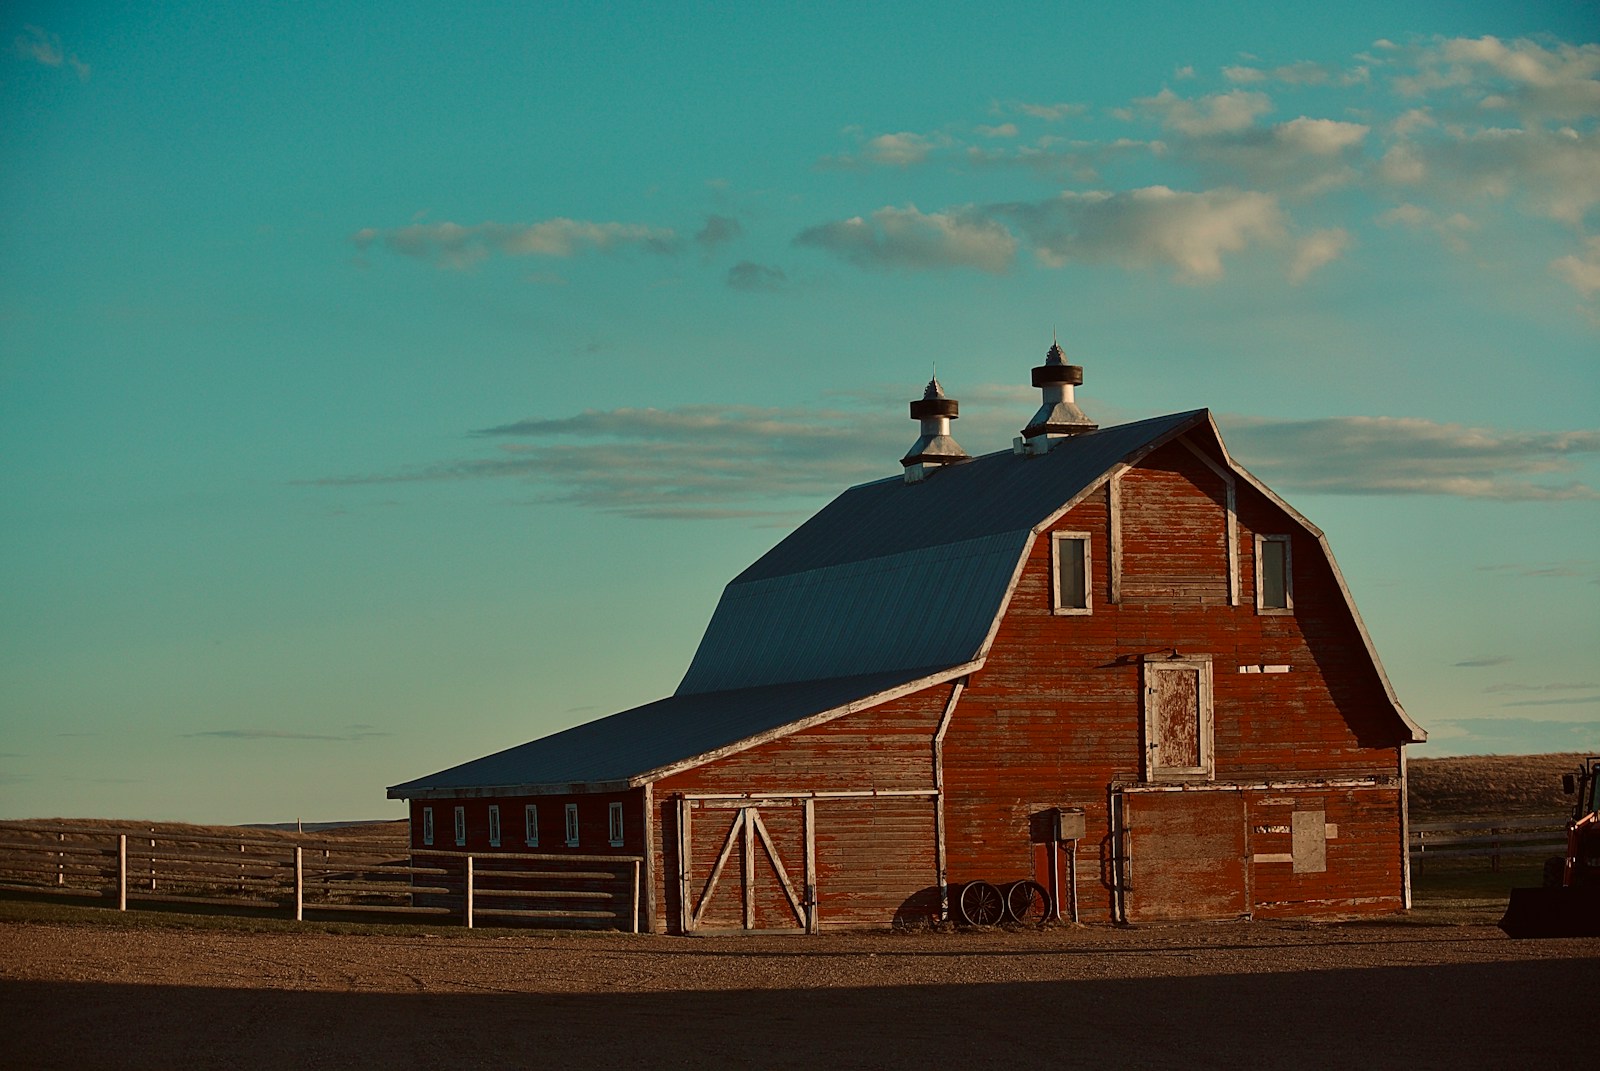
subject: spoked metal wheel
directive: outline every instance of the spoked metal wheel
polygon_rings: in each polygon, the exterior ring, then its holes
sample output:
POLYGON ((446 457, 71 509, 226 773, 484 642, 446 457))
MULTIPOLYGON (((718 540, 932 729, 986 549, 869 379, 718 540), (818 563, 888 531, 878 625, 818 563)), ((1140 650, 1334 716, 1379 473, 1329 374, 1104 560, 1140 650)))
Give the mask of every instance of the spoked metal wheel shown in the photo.
POLYGON ((1006 910, 1005 899, 997 888, 988 882, 974 880, 963 887, 957 902, 960 918, 965 924, 973 926, 994 926, 1002 920, 1006 910))
POLYGON ((1049 920, 1054 915, 1048 893, 1043 886, 1033 880, 1021 880, 1010 884, 1006 891, 1006 913, 1010 920, 1020 924, 1038 926, 1049 920))

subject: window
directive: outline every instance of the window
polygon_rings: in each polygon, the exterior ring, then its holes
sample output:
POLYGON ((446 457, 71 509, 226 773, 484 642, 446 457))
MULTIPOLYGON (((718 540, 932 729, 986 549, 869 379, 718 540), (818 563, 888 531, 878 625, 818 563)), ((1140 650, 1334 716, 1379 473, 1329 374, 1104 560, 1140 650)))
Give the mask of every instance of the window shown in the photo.
POLYGON ((1052 613, 1059 615, 1081 615, 1091 613, 1090 584, 1090 538, 1087 532, 1058 532, 1052 534, 1052 580, 1053 598, 1052 613))
POLYGON ((422 842, 424 846, 431 846, 434 842, 434 816, 432 807, 423 807, 422 812, 422 842))
POLYGON ((620 847, 624 844, 623 821, 623 804, 619 802, 612 802, 609 806, 609 816, 608 825, 610 846, 620 847))
POLYGON ((498 847, 501 843, 500 809, 498 805, 489 805, 489 842, 491 846, 498 847))
POLYGON ((529 804, 525 806, 525 842, 527 846, 537 847, 539 843, 538 834, 538 814, 536 805, 529 804))
POLYGON ((1257 535, 1256 540, 1256 602, 1259 613, 1291 613, 1293 607, 1291 543, 1288 535, 1257 535))
POLYGON ((566 845, 570 847, 579 847, 578 805, 574 803, 570 803, 565 806, 565 821, 566 845))
POLYGON ((1158 656, 1143 662, 1145 774, 1146 781, 1209 781, 1214 775, 1212 685, 1212 667, 1209 658, 1162 658, 1158 656))
POLYGON ((454 810, 455 844, 460 847, 466 845, 466 819, 464 806, 457 806, 454 810))

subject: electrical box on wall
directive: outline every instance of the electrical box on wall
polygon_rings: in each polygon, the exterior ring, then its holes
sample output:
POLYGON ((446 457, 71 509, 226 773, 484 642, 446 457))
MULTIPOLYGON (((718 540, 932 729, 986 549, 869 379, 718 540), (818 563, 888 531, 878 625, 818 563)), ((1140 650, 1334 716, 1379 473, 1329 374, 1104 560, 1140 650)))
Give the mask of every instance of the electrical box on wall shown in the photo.
POLYGON ((1030 822, 1031 839, 1036 842, 1071 841, 1082 839, 1086 834, 1086 822, 1085 811, 1080 808, 1052 808, 1032 814, 1030 822))

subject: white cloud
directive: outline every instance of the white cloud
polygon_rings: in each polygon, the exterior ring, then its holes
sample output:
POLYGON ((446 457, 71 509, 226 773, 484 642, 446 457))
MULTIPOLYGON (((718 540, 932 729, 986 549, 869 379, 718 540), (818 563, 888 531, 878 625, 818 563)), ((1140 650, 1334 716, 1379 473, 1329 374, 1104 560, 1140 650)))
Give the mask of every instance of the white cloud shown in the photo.
POLYGON ((1240 90, 1206 96, 1196 100, 1181 98, 1168 89, 1164 89, 1154 97, 1138 99, 1137 103, 1158 117, 1165 128, 1192 137, 1200 137, 1244 131, 1255 125, 1256 119, 1271 109, 1271 101, 1263 94, 1240 90))
POLYGON ((25 25, 23 34, 17 36, 14 40, 15 51, 20 55, 44 66, 53 67, 69 66, 81 81, 88 81, 92 69, 77 56, 64 51, 59 37, 35 25, 25 25))
POLYGON ((1066 102, 1049 104, 1019 102, 1013 106, 1017 112, 1032 118, 1053 122, 1086 113, 1088 109, 1084 104, 1066 102))
POLYGON ((1371 129, 1361 123, 1301 117, 1273 127, 1273 137, 1282 144, 1294 150, 1321 156, 1335 155, 1359 146, 1371 129))
POLYGON ((1011 122, 1007 122, 996 125, 979 125, 975 127, 975 131, 982 136, 992 138, 1016 138, 1019 134, 1019 130, 1016 124, 1011 122))
POLYGON ((1511 201, 1526 211, 1577 226, 1600 200, 1600 132, 1522 130, 1493 128, 1474 132, 1453 131, 1442 137, 1401 141, 1389 148, 1380 167, 1379 176, 1394 185, 1420 186, 1441 199, 1511 201))
POLYGON ((1395 79, 1396 89, 1412 97, 1444 92, 1489 109, 1515 111, 1528 121, 1600 116, 1600 44, 1571 45, 1563 43, 1549 47, 1524 38, 1505 42, 1495 37, 1435 39, 1410 50, 1415 72, 1395 79))
MULTIPOLYGON (((825 169, 858 169, 870 166, 908 168, 925 163, 932 153, 951 144, 951 139, 945 134, 925 134, 904 131, 878 135, 865 141, 857 152, 825 157, 818 161, 818 166, 825 169)), ((845 132, 859 137, 859 129, 852 127, 845 132)))
POLYGON ((1018 241, 1005 227, 970 210, 955 210, 942 213, 923 213, 911 204, 902 209, 888 206, 876 210, 868 219, 859 216, 810 227, 795 238, 795 244, 823 249, 866 269, 930 269, 968 267, 992 273, 1006 272, 1014 259, 1018 241))
POLYGON ((1067 191, 1047 201, 993 206, 991 213, 1015 219, 1043 262, 1057 267, 1070 262, 1111 262, 1134 268, 1165 264, 1176 269, 1180 281, 1213 281, 1224 276, 1222 255, 1241 252, 1250 245, 1278 241, 1284 235, 1284 216, 1275 198, 1263 193, 1226 189, 1192 193, 1154 186, 1129 191, 1079 193, 1067 191))
POLYGON ((1580 253, 1567 255, 1554 260, 1550 265, 1551 271, 1585 298, 1593 297, 1600 289, 1600 236, 1592 236, 1586 239, 1580 253))
POLYGON ((781 269, 745 260, 734 265, 727 271, 726 284, 733 289, 754 292, 770 292, 782 289, 787 284, 787 276, 781 269))
POLYGON ((1318 269, 1342 256, 1352 239, 1349 233, 1341 227, 1314 232, 1299 242, 1287 276, 1292 284, 1299 285, 1318 269))
POLYGON ((537 256, 565 258, 589 251, 607 252, 631 246, 662 254, 675 253, 683 246, 675 231, 638 224, 581 221, 565 218, 556 218, 533 224, 502 224, 491 222, 465 226, 449 222, 433 224, 420 223, 393 229, 366 228, 351 236, 362 251, 379 244, 395 253, 429 261, 444 268, 463 269, 496 253, 507 256, 537 256))
POLYGON ((1561 432, 1515 432, 1443 424, 1416 418, 1352 417, 1289 421, 1244 417, 1222 417, 1226 438, 1238 459, 1277 489, 1339 494, 1423 494, 1512 501, 1561 500, 1593 500, 1600 497, 1596 489, 1571 477, 1578 462, 1600 454, 1600 430, 1561 432))

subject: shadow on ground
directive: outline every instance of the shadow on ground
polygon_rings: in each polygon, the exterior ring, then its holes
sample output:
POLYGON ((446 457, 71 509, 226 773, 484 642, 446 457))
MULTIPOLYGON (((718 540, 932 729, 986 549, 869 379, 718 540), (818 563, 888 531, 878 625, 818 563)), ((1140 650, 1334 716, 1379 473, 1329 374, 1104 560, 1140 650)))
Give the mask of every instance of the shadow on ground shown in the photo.
POLYGON ((1600 960, 1573 958, 1521 962, 1151 979, 1114 979, 1042 983, 572 995, 336 992, 0 981, 0 1001, 10 1025, 0 1037, 0 1064, 28 1068, 595 1067, 772 1068, 1035 1068, 1069 1066, 1228 1068, 1520 1067, 1567 1062, 1591 1018, 1600 960))

